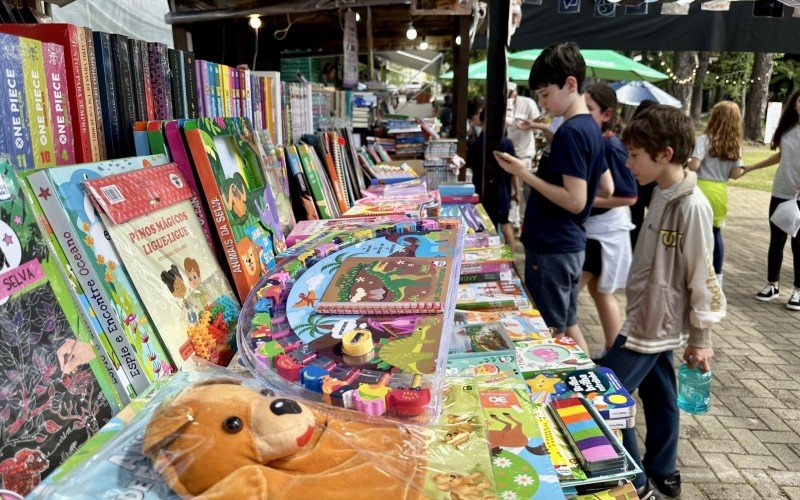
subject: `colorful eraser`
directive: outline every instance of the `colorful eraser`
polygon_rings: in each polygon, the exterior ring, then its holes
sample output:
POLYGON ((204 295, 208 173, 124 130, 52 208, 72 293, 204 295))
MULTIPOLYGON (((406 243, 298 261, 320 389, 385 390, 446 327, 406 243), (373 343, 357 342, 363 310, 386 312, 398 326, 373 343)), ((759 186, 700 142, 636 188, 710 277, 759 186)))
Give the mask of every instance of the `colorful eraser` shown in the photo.
POLYGON ((321 393, 324 378, 328 376, 330 372, 321 367, 312 365, 304 367, 301 371, 301 384, 306 388, 317 393, 321 393))
POLYGON ((356 329, 345 332, 342 338, 342 348, 345 355, 356 357, 362 356, 369 353, 374 349, 374 345, 372 335, 370 331, 365 329, 356 329))
POLYGON ((278 374, 283 378, 291 382, 297 382, 300 377, 300 371, 304 366, 298 363, 290 356, 284 354, 275 358, 275 368, 278 374))

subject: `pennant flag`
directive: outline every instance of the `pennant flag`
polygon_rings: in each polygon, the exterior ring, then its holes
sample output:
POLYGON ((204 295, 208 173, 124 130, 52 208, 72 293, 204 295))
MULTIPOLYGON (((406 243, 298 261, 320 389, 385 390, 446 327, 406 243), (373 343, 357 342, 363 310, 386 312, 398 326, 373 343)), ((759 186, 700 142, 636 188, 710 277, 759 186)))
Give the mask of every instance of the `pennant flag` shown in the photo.
POLYGON ((625 6, 625 15, 646 15, 648 12, 648 4, 644 2, 637 6, 625 6))
POLYGON ((754 17, 762 17, 781 18, 783 15, 783 10, 784 6, 779 0, 757 0, 754 2, 753 13, 754 17))
POLYGON ((661 15, 688 15, 689 11, 690 4, 681 4, 677 2, 672 2, 668 3, 662 3, 661 15))
POLYGON ((558 13, 563 14, 576 14, 580 12, 580 0, 558 0, 558 13))
POLYGON ((600 18, 610 18, 615 17, 616 11, 616 4, 611 2, 608 0, 595 0, 595 7, 593 13, 593 17, 600 18))
POLYGON ((713 0, 711 1, 701 3, 701 10, 710 11, 730 11, 730 0, 713 0))

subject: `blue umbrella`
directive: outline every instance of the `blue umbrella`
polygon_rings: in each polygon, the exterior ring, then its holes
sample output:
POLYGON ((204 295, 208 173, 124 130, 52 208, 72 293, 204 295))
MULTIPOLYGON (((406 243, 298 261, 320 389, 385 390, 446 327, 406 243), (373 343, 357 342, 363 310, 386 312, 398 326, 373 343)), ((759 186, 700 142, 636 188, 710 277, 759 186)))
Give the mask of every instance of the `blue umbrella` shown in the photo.
POLYGON ((616 92, 618 100, 621 104, 637 105, 644 100, 652 100, 662 104, 669 105, 680 108, 682 107, 682 102, 654 85, 646 81, 633 81, 629 82, 620 82, 609 84, 616 92))

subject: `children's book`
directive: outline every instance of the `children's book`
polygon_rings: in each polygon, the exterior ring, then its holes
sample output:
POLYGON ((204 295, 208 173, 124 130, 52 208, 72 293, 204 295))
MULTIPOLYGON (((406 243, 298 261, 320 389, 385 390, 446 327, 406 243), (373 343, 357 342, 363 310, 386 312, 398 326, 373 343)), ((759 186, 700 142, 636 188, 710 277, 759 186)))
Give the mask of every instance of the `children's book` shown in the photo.
POLYGON ((449 350, 448 359, 459 357, 467 357, 476 354, 484 354, 489 353, 506 355, 515 353, 512 341, 500 322, 493 323, 475 323, 454 328, 449 350))
POLYGON ((486 424, 498 496, 504 498, 555 499, 563 497, 558 477, 546 449, 544 440, 533 415, 533 406, 527 398, 527 389, 523 383, 517 379, 501 374, 493 378, 479 379, 477 383, 482 407, 482 414, 486 424))
POLYGON ((290 248, 299 242, 321 231, 328 231, 333 229, 342 231, 359 229, 371 224, 396 222, 408 219, 402 216, 389 216, 385 217, 373 217, 338 219, 329 219, 307 220, 298 221, 287 237, 286 242, 290 248))
POLYGON ((318 312, 332 314, 400 314, 439 313, 443 311, 450 284, 450 279, 452 272, 452 260, 444 258, 439 259, 408 257, 350 257, 345 259, 334 275, 330 284, 315 307, 318 312))
POLYGON ((291 146, 277 148, 276 153, 279 158, 284 158, 288 170, 290 182, 290 189, 293 211, 298 219, 305 220, 316 220, 322 218, 317 209, 308 180, 305 174, 295 147, 291 146))
POLYGON ((462 257, 463 263, 490 261, 513 262, 513 254, 507 245, 501 245, 503 246, 498 246, 483 248, 465 248, 462 257))
POLYGON ((266 177, 275 201, 276 208, 284 236, 288 235, 296 225, 295 215, 292 209, 292 202, 289 189, 288 175, 284 157, 278 155, 269 131, 263 129, 255 131, 260 148, 260 152, 263 156, 266 169, 266 177))
POLYGON ((451 500, 467 493, 474 498, 494 498, 495 488, 484 423, 480 416, 480 405, 476 383, 470 377, 448 377, 444 390, 443 408, 438 421, 429 427, 427 453, 426 475, 423 492, 424 497, 433 500, 451 500))
POLYGON ((594 364, 587 354, 585 354, 571 338, 566 336, 562 336, 557 338, 515 342, 517 362, 526 379, 535 377, 539 373, 569 371, 593 368, 594 364))
POLYGON ((467 310, 484 310, 488 309, 501 310, 524 310, 533 308, 524 291, 519 279, 511 281, 499 281, 479 283, 463 283, 458 285, 458 291, 457 308, 467 310))
POLYGON ((587 480, 587 476, 584 470, 580 466, 577 459, 571 450, 561 431, 556 424, 552 416, 545 406, 538 404, 533 404, 533 414, 544 440, 545 446, 547 453, 562 484, 567 481, 583 481, 587 480))
POLYGON ((521 381, 524 381, 516 363, 515 355, 511 354, 483 353, 485 354, 477 354, 467 357, 453 357, 449 356, 447 360, 447 377, 454 376, 494 377, 502 373, 507 376, 516 378, 521 381))
POLYGON ((596 411, 605 419, 623 419, 635 416, 636 410, 635 401, 628 391, 623 387, 619 379, 611 369, 599 366, 592 369, 571 371, 559 373, 549 372, 541 373, 526 381, 531 391, 531 401, 538 403, 546 404, 555 399, 561 399, 582 396, 592 403, 596 411))
POLYGON ((347 210, 342 216, 347 218, 356 217, 399 216, 403 216, 411 218, 420 218, 425 216, 423 204, 410 202, 389 202, 391 203, 367 205, 355 205, 347 210))
POLYGON ((485 322, 498 322, 502 323, 512 341, 531 340, 539 340, 545 338, 550 338, 550 331, 538 311, 533 309, 522 311, 456 311, 454 318, 455 324, 460 325, 485 322))
POLYGON ((252 131, 246 119, 205 118, 196 120, 189 120, 184 123, 184 133, 209 206, 228 265, 228 269, 239 298, 243 300, 261 276, 275 264, 275 256, 286 248, 283 233, 273 197, 266 178, 265 168, 252 131))
POLYGON ((2 429, 0 444, 0 488, 25 496, 49 473, 111 418, 114 409, 104 393, 115 393, 105 368, 95 350, 91 335, 72 299, 67 282, 37 224, 35 215, 23 194, 23 189, 7 159, 0 161, 0 422, 2 429))
POLYGON ((99 210, 104 223, 128 271, 136 275, 135 286, 153 320, 164 343, 176 364, 181 367, 192 353, 218 364, 227 364, 234 352, 232 340, 238 315, 238 304, 219 266, 206 242, 190 201, 191 191, 174 163, 157 167, 85 181, 84 187, 99 210))
POLYGON ((73 273, 85 292, 94 316, 100 319, 107 342, 115 354, 135 394, 139 394, 154 380, 174 371, 175 366, 138 294, 114 246, 108 237, 106 228, 80 184, 86 180, 148 167, 165 162, 163 155, 149 156, 43 169, 28 174, 27 179, 60 247, 68 257, 73 273))
POLYGON ((631 482, 626 482, 623 484, 591 493, 572 495, 567 496, 567 500, 638 500, 638 495, 635 487, 631 482))

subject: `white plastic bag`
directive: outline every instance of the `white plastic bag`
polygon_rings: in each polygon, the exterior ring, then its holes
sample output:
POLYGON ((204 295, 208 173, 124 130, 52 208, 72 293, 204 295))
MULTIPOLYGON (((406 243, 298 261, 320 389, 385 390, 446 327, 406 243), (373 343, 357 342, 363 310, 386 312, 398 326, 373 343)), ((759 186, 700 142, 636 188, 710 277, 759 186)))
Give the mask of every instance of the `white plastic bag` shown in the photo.
POLYGON ((793 238, 796 237, 800 228, 800 209, 797 204, 797 197, 780 203, 776 208, 770 219, 770 221, 793 238))

